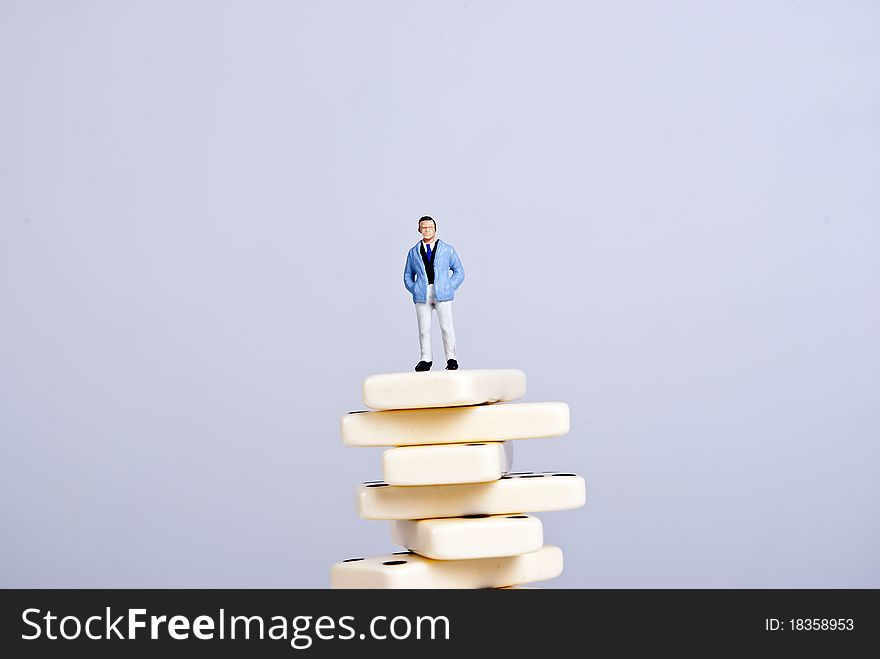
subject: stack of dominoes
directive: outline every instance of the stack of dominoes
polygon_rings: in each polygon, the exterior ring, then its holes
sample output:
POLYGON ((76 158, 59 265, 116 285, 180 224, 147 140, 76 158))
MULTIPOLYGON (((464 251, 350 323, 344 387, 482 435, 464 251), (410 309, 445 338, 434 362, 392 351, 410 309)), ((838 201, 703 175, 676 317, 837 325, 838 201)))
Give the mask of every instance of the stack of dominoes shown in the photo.
POLYGON ((343 444, 358 447, 391 447, 383 453, 383 481, 367 481, 357 488, 358 512, 363 519, 392 520, 392 541, 408 550, 370 558, 351 558, 334 565, 331 570, 331 588, 503 588, 555 578, 562 572, 562 552, 558 547, 544 544, 542 521, 528 513, 578 508, 586 502, 584 478, 571 473, 547 472, 512 472, 512 440, 561 436, 569 431, 569 407, 562 402, 509 403, 525 396, 526 375, 520 370, 460 370, 451 371, 373 375, 363 382, 364 404, 374 411, 348 413, 341 421, 343 444))

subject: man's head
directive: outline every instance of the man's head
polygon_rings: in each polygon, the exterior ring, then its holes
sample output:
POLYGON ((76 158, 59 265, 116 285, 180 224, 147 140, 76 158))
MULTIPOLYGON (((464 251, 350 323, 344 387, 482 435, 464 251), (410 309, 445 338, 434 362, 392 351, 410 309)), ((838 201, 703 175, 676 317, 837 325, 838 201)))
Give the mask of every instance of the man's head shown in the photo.
POLYGON ((419 231, 421 234, 424 242, 431 242, 434 238, 436 231, 436 222, 429 216, 422 216, 419 221, 419 231))

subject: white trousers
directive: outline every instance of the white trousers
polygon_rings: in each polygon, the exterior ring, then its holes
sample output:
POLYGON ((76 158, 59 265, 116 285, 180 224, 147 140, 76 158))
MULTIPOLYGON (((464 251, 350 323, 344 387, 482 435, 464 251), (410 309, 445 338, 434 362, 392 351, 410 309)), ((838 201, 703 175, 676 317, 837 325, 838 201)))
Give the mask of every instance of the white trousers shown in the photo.
POLYGON ((431 309, 436 310, 441 330, 445 355, 447 360, 456 358, 455 337, 453 324, 452 301, 435 301, 434 296, 434 284, 428 284, 426 303, 415 303, 418 324, 419 336, 422 361, 432 362, 431 328, 432 322, 431 309))

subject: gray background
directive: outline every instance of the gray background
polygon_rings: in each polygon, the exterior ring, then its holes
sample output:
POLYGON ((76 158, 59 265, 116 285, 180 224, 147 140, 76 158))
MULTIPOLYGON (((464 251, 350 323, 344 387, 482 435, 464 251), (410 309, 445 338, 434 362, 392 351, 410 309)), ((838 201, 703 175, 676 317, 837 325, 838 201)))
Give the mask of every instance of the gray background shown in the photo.
MULTIPOLYGON (((332 562, 394 550, 387 523, 358 520, 352 503, 355 483, 380 477, 380 449, 344 449, 337 424, 345 411, 361 408, 360 381, 373 372, 410 371, 419 357, 414 309, 401 281, 406 250, 418 240, 417 218, 427 212, 461 256, 467 275, 454 306, 462 368, 520 368, 528 374, 528 401, 561 400, 571 405, 572 431, 562 439, 519 442, 514 455, 517 470, 567 469, 586 476, 589 502, 580 510, 543 514, 546 540, 563 548, 567 566, 556 587, 879 587, 880 287, 880 2, 42 2, 1 0, 0 5, 0 501, 0 586, 326 587, 332 562)), ((435 363, 443 356, 435 319, 435 363)))

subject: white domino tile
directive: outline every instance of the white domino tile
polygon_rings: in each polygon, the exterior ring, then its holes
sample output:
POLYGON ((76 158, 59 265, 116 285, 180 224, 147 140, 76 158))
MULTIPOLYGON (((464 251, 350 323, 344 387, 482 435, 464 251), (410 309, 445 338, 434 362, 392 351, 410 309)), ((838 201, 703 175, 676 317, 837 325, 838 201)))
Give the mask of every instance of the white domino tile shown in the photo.
POLYGON ((528 402, 427 409, 350 412, 341 418, 341 432, 344 445, 360 447, 404 446, 482 441, 497 441, 561 436, 569 432, 569 406, 562 402, 528 402))
POLYGON ((515 514, 495 516, 480 515, 452 518, 413 520, 399 520, 391 522, 393 542, 424 557, 440 560, 456 560, 511 556, 535 552, 543 546, 543 529, 540 519, 529 515, 515 514))
POLYGON ((331 569, 331 589, 451 589, 496 588, 548 580, 561 574, 563 567, 562 551, 554 545, 546 545, 537 551, 512 557, 475 559, 448 561, 438 561, 406 552, 369 558, 350 559, 333 565, 331 569))
POLYGON ((586 495, 584 479, 578 475, 564 472, 516 472, 493 482, 449 485, 393 486, 380 481, 366 482, 356 488, 357 513, 364 519, 409 520, 482 514, 495 515, 576 509, 585 503, 586 495))
POLYGON ((363 402, 369 409, 382 410, 445 407, 481 404, 515 400, 525 395, 526 381, 524 372, 513 369, 462 369, 453 371, 439 370, 435 371, 381 374, 367 377, 363 384, 363 402))
POLYGON ((512 445, 508 442, 480 442, 465 444, 433 445, 394 448, 383 451, 383 481, 391 485, 405 486, 474 483, 497 480, 510 470, 512 462, 512 445))

